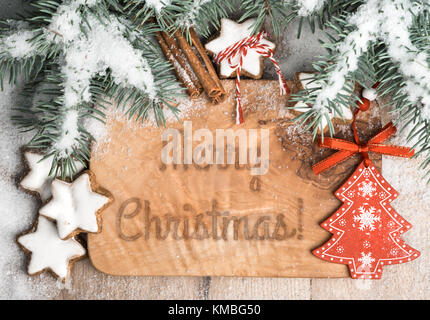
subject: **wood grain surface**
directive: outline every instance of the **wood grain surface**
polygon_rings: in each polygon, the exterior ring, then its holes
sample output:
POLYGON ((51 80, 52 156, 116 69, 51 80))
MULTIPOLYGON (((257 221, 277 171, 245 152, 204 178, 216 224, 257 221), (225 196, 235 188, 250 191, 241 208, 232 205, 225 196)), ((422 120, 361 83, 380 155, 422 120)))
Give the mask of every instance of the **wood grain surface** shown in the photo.
MULTIPOLYGON (((400 180, 390 181, 401 195, 393 205, 415 227, 404 235, 404 239, 422 252, 420 259, 407 264, 399 265, 385 270, 383 279, 379 281, 360 281, 347 278, 333 279, 260 278, 232 277, 132 277, 110 276, 97 271, 92 265, 88 259, 76 263, 73 269, 70 283, 56 299, 211 299, 308 299, 430 299, 430 275, 428 271, 430 266, 430 248, 428 239, 430 239, 430 220, 425 213, 427 204, 421 198, 422 193, 417 188, 425 185, 425 181, 419 181, 421 173, 416 171, 421 159, 413 159, 406 162, 401 158, 395 165, 402 172, 390 176, 400 180), (412 187, 402 182, 416 176, 418 186, 412 187)), ((385 123, 390 120, 384 110, 380 108, 385 123)), ((384 158, 383 161, 393 166, 391 159, 384 158)))
MULTIPOLYGON (((130 128, 130 122, 124 117, 112 116, 107 119, 109 133, 106 145, 92 156, 91 169, 97 176, 97 182, 112 193, 115 199, 114 204, 103 212, 102 233, 89 236, 88 246, 91 260, 96 269, 109 275, 178 276, 327 277, 348 277, 345 265, 327 263, 313 256, 310 251, 328 239, 329 234, 318 225, 340 205, 332 194, 355 167, 358 159, 353 159, 318 177, 311 171, 312 163, 328 155, 319 150, 309 133, 301 132, 291 121, 292 115, 285 109, 288 97, 279 95, 278 81, 242 81, 242 89, 247 98, 244 104, 246 122, 240 126, 234 125, 234 82, 228 80, 223 82, 230 96, 222 103, 213 107, 204 97, 191 103, 180 122, 174 120, 161 129, 146 125, 130 128), (167 145, 160 139, 165 130, 177 129, 183 141, 188 133, 204 128, 215 134, 216 129, 232 129, 236 134, 240 130, 247 135, 254 128, 259 135, 257 146, 261 143, 263 131, 267 132, 270 149, 270 165, 265 175, 251 175, 252 166, 239 163, 239 156, 231 165, 183 164, 164 164, 161 160, 162 149, 167 145)), ((371 127, 370 134, 379 128, 379 119, 376 113, 369 112, 371 127)), ((195 141, 193 147, 200 143, 195 141)))

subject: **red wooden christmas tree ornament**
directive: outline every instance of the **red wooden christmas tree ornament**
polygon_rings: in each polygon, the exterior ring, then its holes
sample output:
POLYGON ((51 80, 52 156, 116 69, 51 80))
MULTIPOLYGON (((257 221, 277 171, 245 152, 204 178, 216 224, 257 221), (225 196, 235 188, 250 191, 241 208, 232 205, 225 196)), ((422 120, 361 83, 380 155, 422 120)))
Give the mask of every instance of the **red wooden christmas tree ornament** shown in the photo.
MULTIPOLYGON (((366 144, 361 144, 357 134, 354 119, 353 126, 355 143, 338 139, 326 138, 319 144, 323 147, 340 150, 330 157, 315 165, 313 169, 317 175, 357 153, 361 153, 364 159, 353 174, 335 194, 344 203, 334 214, 321 224, 323 228, 333 234, 332 238, 322 246, 314 250, 313 254, 326 261, 348 265, 352 278, 371 279, 381 279, 383 266, 408 262, 419 257, 420 253, 404 243, 400 236, 413 227, 391 207, 390 203, 398 197, 398 193, 391 187, 378 171, 368 157, 369 151, 395 156, 410 158, 414 153, 408 148, 381 144, 397 131, 391 122, 366 144)), ((359 103, 355 116, 360 110, 365 111, 367 103, 359 103)))
POLYGON ((314 250, 313 254, 324 260, 348 265, 352 278, 380 279, 384 265, 398 264, 416 259, 421 253, 405 244, 400 237, 403 233, 409 230, 412 226, 391 207, 390 203, 397 198, 398 194, 386 181, 371 162, 366 166, 363 161, 354 173, 342 187, 336 192, 336 196, 344 203, 335 214, 322 223, 322 227, 333 234, 332 238, 320 248, 314 250))

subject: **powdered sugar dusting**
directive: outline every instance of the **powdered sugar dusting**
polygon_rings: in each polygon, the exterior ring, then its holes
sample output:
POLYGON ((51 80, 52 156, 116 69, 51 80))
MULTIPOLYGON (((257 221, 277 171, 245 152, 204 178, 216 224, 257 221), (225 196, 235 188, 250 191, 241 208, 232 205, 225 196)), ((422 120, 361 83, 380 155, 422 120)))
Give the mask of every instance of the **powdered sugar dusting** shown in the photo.
MULTIPOLYGON (((157 123, 153 112, 149 110, 147 119, 141 122, 137 122, 133 120, 127 121, 123 111, 115 107, 115 101, 106 106, 107 121, 106 126, 102 125, 99 121, 92 119, 86 122, 85 126, 88 130, 96 139, 92 146, 92 153, 95 158, 100 157, 108 151, 108 147, 111 140, 109 133, 115 123, 119 121, 126 124, 125 130, 129 131, 131 135, 137 130, 143 128, 157 128, 157 123)), ((247 112, 253 112, 270 113, 277 112, 277 116, 283 118, 293 118, 292 113, 283 104, 279 103, 279 90, 273 91, 273 83, 269 81, 261 81, 257 87, 253 86, 251 90, 247 86, 243 86, 242 104, 246 108, 247 112), (248 100, 251 95, 253 100, 248 100), (255 98, 258 103, 255 103, 255 98)), ((175 113, 165 106, 164 113, 167 127, 172 124, 185 120, 191 117, 198 117, 205 113, 205 109, 212 108, 217 108, 217 106, 210 103, 204 94, 195 99, 191 99, 187 97, 178 98, 176 107, 179 112, 175 113)), ((225 103, 229 103, 232 107, 231 112, 233 116, 235 102, 234 81, 223 81, 224 89, 228 92, 225 103)))

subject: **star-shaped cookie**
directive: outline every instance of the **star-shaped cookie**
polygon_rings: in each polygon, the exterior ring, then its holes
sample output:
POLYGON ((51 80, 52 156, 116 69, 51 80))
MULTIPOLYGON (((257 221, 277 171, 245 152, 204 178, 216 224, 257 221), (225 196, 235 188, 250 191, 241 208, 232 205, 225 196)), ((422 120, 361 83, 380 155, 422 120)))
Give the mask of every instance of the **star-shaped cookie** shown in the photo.
POLYGON ((58 235, 57 229, 54 223, 45 218, 40 216, 37 223, 36 229, 33 233, 28 233, 19 237, 17 241, 28 253, 31 253, 31 258, 28 267, 28 275, 36 275, 48 270, 64 281, 67 277, 70 271, 72 263, 86 254, 86 251, 82 245, 73 238, 66 240, 61 240, 58 235))
MULTIPOLYGON (((343 114, 343 119, 337 114, 327 111, 327 113, 322 117, 321 124, 318 131, 321 133, 321 131, 325 132, 328 131, 328 126, 329 122, 340 123, 344 123, 345 120, 348 123, 352 122, 353 118, 353 114, 350 108, 345 107, 341 105, 340 108, 343 114)), ((311 90, 314 92, 318 92, 321 85, 317 82, 313 80, 313 73, 297 72, 295 78, 299 90, 311 90)), ((294 106, 294 111, 298 113, 304 113, 312 109, 312 107, 302 101, 298 101, 294 106)), ((344 92, 345 96, 349 93, 344 92)))
POLYGON ((40 214, 48 218, 56 221, 59 235, 61 239, 67 239, 80 232, 97 233, 99 230, 99 214, 104 207, 109 204, 111 200, 109 196, 105 194, 100 194, 101 190, 96 192, 92 190, 96 189, 94 175, 88 171, 83 174, 71 184, 60 180, 53 180, 51 188, 53 196, 52 200, 40 209, 40 214))
MULTIPOLYGON (((257 19, 250 19, 240 24, 228 19, 224 18, 221 21, 221 27, 219 36, 205 45, 206 51, 207 49, 210 54, 215 55, 245 38, 252 35, 253 25, 257 19)), ((242 74, 255 79, 261 79, 263 72, 263 56, 258 53, 256 49, 250 49, 243 61, 242 74)), ((226 59, 221 62, 219 72, 221 78, 228 78, 236 76, 236 70, 230 67, 229 63, 226 59)), ((262 39, 262 43, 266 44, 273 50, 276 48, 275 44, 265 39, 262 39)), ((232 60, 232 64, 236 64, 240 61, 238 56, 232 60)))
MULTIPOLYGON (((28 165, 30 169, 30 171, 24 178, 19 185, 24 189, 32 192, 36 192, 40 195, 42 202, 47 201, 51 196, 51 184, 54 179, 53 177, 49 175, 51 168, 53 160, 53 156, 50 157, 43 160, 44 155, 38 153, 30 152, 25 152, 24 155, 28 165)), ((74 165, 76 168, 76 172, 78 173, 84 169, 84 165, 80 162, 74 160, 74 165)))

